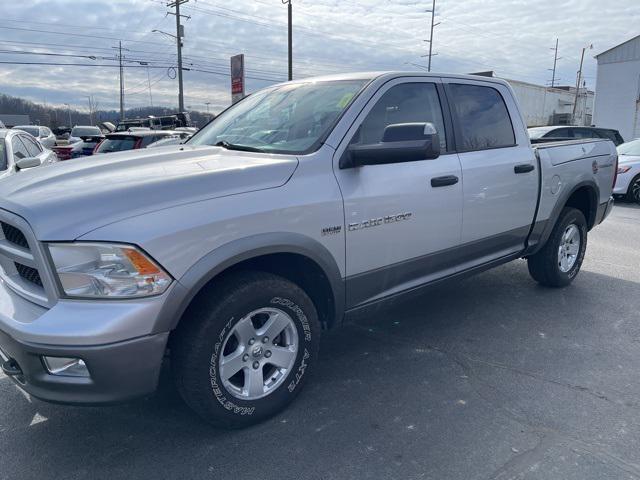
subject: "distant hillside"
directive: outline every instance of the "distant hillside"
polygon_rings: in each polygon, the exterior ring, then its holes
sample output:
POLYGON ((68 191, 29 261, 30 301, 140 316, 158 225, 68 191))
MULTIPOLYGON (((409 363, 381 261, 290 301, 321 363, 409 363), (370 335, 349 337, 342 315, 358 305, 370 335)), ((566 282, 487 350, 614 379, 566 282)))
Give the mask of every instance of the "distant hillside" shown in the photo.
MULTIPOLYGON (((71 109, 50 107, 17 97, 0 94, 0 114, 10 114, 29 115, 31 123, 44 125, 54 128, 60 126, 69 126, 69 112, 71 115, 71 125, 87 125, 91 124, 89 113, 71 109)), ((127 109, 125 114, 127 118, 144 117, 151 115, 163 115, 175 113, 174 110, 162 107, 147 107, 143 108, 127 109)), ((107 121, 117 124, 119 117, 119 111, 113 110, 98 110, 94 115, 93 123, 107 121)), ((192 121, 198 126, 202 126, 209 120, 206 113, 195 111, 190 111, 192 121)))

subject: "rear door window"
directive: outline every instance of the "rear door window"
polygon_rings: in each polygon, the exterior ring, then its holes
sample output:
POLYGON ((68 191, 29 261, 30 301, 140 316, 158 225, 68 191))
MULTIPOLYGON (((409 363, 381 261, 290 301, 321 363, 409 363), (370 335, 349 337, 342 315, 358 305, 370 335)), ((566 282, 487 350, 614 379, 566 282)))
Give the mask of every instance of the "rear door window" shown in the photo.
POLYGON ((449 84, 448 88, 451 95, 452 112, 457 122, 459 133, 457 137, 459 151, 468 151, 515 146, 515 136, 508 110, 503 98, 495 88, 483 86, 464 84, 449 84))
POLYGON ((11 142, 13 153, 14 163, 21 159, 30 157, 28 151, 26 147, 21 140, 19 136, 14 136, 11 142))
POLYGON ((20 138, 25 146, 30 157, 36 157, 38 156, 43 152, 39 145, 34 139, 21 135, 20 138))

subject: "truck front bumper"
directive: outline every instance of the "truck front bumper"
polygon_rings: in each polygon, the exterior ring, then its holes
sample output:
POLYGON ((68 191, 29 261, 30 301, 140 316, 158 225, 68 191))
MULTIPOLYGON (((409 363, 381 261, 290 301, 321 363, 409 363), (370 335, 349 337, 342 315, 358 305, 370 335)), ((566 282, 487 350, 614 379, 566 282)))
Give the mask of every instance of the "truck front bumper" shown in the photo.
POLYGON ((120 402, 151 393, 156 389, 161 365, 167 341, 168 333, 158 334, 107 345, 80 347, 75 347, 34 344, 18 341, 0 330, 0 354, 3 371, 21 388, 35 397, 51 402, 73 404, 107 404, 120 402), (45 367, 43 356, 54 357, 78 358, 83 360, 88 370, 88 376, 76 376, 52 375, 45 367))
POLYGON ((52 308, 48 309, 30 302, 16 293, 0 280, 0 364, 4 373, 26 392, 38 398, 52 402, 75 404, 106 404, 120 402, 151 393, 156 389, 169 333, 154 331, 153 325, 166 300, 163 296, 131 301, 82 301, 60 300, 52 308), (43 360, 44 356, 82 359, 86 367, 86 376, 73 376, 50 373, 43 360))

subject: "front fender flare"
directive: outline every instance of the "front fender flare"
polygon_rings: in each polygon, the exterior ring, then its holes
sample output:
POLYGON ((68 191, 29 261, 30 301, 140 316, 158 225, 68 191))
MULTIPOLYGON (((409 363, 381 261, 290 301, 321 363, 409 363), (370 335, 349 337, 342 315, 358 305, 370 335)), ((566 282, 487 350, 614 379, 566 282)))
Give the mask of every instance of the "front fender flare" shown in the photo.
POLYGON ((341 320, 344 313, 345 301, 345 285, 336 261, 328 249, 316 240, 301 234, 283 232, 279 232, 253 235, 230 242, 215 249, 200 259, 177 281, 177 285, 171 291, 156 325, 156 331, 166 331, 175 329, 181 317, 193 299, 208 282, 225 270, 241 262, 265 255, 280 253, 290 253, 302 255, 314 261, 322 269, 329 281, 334 298, 335 310, 334 314, 335 324, 341 320))

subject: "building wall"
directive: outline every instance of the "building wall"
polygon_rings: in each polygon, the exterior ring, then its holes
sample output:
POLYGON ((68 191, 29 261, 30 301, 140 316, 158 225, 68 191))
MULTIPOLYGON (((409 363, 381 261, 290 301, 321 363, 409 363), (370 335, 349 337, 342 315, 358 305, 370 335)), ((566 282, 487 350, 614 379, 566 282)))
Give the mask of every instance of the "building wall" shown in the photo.
POLYGON ((605 63, 598 57, 594 120, 595 124, 600 127, 618 129, 625 141, 640 137, 640 122, 638 118, 640 103, 640 58, 633 60, 609 61, 605 63))
MULTIPOLYGON (((512 80, 508 80, 514 90, 520 105, 528 127, 552 125, 558 123, 553 116, 561 114, 571 115, 575 98, 575 91, 553 88, 512 80)), ((591 125, 592 121, 594 95, 592 91, 581 90, 578 100, 575 125, 591 125)))

